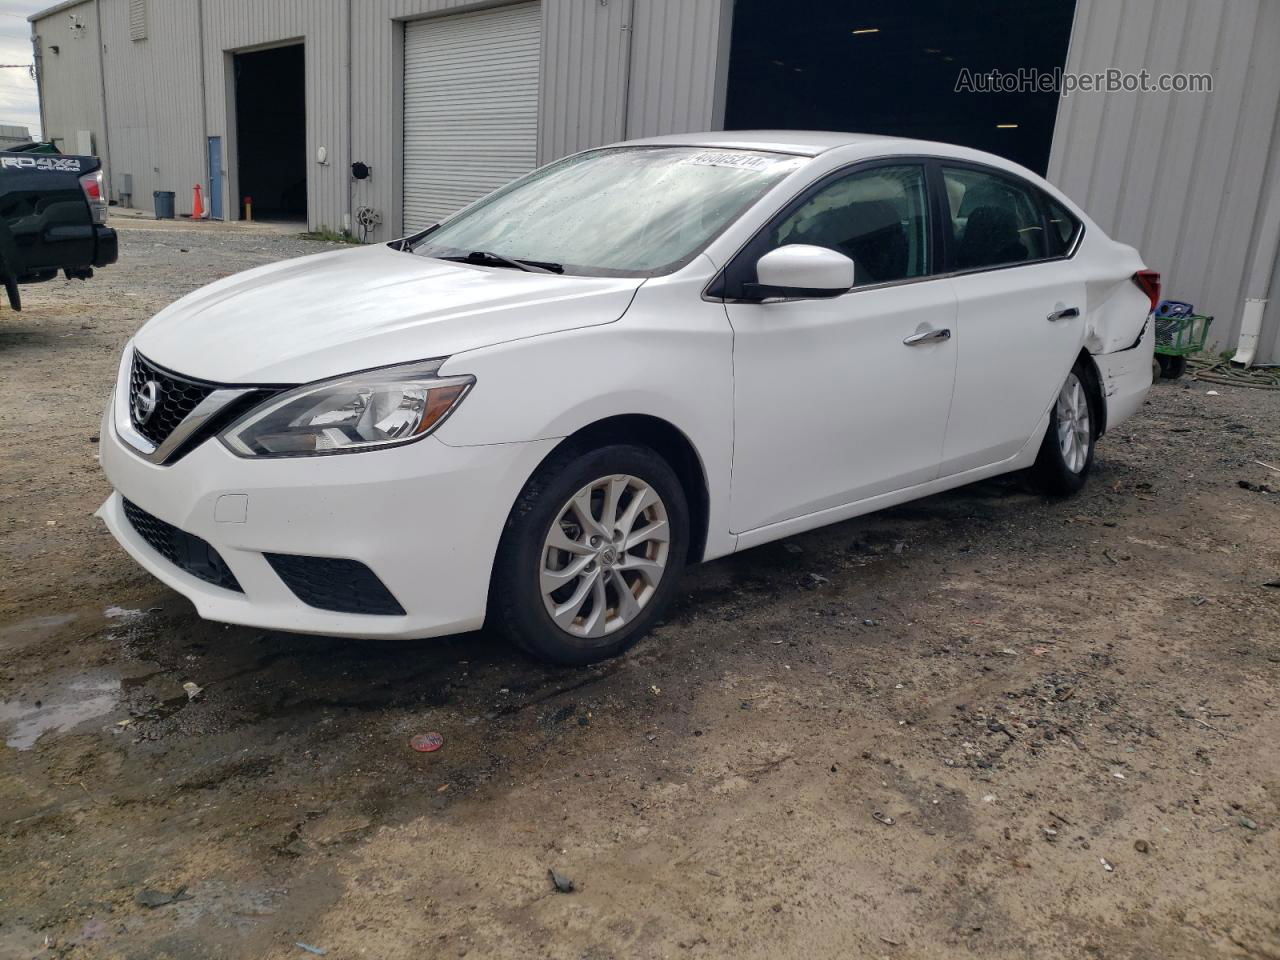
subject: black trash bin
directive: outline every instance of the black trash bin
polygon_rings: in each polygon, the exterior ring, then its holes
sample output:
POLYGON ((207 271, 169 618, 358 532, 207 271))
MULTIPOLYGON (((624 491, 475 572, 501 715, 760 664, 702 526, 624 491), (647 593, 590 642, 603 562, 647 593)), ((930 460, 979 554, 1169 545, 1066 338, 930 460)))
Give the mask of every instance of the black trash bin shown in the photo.
POLYGON ((175 219, 175 191, 154 191, 153 195, 155 219, 175 219))

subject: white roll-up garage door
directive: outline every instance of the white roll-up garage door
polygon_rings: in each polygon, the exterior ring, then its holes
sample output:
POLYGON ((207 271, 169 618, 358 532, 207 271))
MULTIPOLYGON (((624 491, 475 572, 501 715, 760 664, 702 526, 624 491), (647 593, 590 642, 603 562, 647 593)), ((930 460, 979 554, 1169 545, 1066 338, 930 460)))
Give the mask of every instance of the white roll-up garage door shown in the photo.
POLYGON ((536 166, 540 40, 540 6, 535 2, 412 22, 405 25, 403 212, 406 234, 436 222, 536 166))

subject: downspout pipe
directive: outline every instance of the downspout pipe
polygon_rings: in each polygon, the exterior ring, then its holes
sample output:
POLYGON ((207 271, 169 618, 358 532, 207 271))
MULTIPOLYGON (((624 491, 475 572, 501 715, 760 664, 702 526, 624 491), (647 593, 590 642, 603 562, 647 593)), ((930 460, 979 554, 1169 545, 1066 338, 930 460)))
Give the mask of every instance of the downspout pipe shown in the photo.
MULTIPOLYGON (((101 117, 103 132, 103 142, 99 148, 102 165, 106 179, 109 199, 111 192, 112 177, 111 162, 111 143, 105 74, 105 47, 102 28, 101 0, 95 0, 96 33, 101 101, 101 117)), ((42 100, 42 126, 43 124, 43 98, 42 100)))
POLYGON ((30 24, 33 53, 33 61, 35 68, 35 76, 41 129, 40 134, 41 140, 48 141, 43 78, 43 56, 42 43, 37 30, 37 22, 33 19, 30 24))
POLYGON ((1270 283, 1276 267, 1277 255, 1280 250, 1280 184, 1272 183, 1269 200, 1263 217, 1257 246, 1245 289, 1246 298, 1242 312, 1237 351, 1230 362, 1248 367, 1255 363, 1264 316, 1270 297, 1270 283))
POLYGON ((622 55, 621 96, 620 122, 621 126, 621 140, 630 139, 629 125, 631 92, 631 78, 635 29, 635 0, 628 0, 624 15, 626 20, 622 28, 624 32, 622 55))

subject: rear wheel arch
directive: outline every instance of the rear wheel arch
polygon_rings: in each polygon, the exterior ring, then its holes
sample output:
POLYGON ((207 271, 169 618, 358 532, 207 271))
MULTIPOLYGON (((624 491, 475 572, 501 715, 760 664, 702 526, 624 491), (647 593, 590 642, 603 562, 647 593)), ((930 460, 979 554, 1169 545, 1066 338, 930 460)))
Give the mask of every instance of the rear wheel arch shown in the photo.
POLYGON ((1093 355, 1086 349, 1082 348, 1077 358, 1077 364, 1082 370, 1090 402, 1090 411, 1097 425, 1097 436, 1101 437, 1107 430, 1107 407, 1101 374, 1093 355))

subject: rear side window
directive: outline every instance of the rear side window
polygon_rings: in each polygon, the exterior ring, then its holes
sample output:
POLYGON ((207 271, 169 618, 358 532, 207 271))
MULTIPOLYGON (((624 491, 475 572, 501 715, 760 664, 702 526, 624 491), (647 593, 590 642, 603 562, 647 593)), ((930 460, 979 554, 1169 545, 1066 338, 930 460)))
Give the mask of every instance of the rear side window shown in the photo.
POLYGON ((942 168, 950 216, 952 258, 956 269, 969 270, 1012 265, 1046 258, 1049 254, 1039 201, 1034 188, 1005 176, 966 168, 942 168))
POLYGON ((1042 194, 1049 226, 1047 239, 1050 256, 1064 256, 1070 251, 1082 226, 1079 220, 1059 203, 1047 194, 1042 194))
POLYGON ((788 244, 805 244, 825 247, 846 255, 855 263, 855 286, 892 282, 925 276, 930 273, 927 192, 924 167, 916 165, 878 167, 834 179, 813 192, 768 230, 768 240, 758 255, 788 244))

